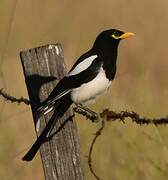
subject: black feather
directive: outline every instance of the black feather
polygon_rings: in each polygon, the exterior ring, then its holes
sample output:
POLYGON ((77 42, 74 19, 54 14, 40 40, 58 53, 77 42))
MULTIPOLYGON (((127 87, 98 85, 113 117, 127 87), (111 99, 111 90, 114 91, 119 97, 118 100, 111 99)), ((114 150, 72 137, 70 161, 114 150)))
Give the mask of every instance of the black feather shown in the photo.
POLYGON ((54 126, 56 121, 59 119, 57 118, 61 118, 64 113, 65 113, 72 103, 72 102, 69 97, 68 94, 67 96, 63 96, 65 97, 60 101, 59 101, 57 105, 58 105, 55 110, 54 113, 51 118, 48 122, 46 126, 31 148, 22 159, 22 160, 27 161, 31 161, 33 159, 41 145, 45 142, 48 134, 54 126))

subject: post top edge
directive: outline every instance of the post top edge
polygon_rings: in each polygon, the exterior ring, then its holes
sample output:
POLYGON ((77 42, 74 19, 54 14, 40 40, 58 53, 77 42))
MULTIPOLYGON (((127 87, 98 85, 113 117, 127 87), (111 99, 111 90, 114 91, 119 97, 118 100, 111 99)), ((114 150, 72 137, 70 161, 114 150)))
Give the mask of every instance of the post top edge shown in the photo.
POLYGON ((52 49, 52 47, 55 47, 57 49, 62 50, 62 46, 61 43, 50 43, 52 44, 48 44, 39 46, 32 48, 24 50, 21 50, 20 52, 20 56, 23 52, 24 53, 28 51, 32 51, 32 50, 41 48, 52 49))

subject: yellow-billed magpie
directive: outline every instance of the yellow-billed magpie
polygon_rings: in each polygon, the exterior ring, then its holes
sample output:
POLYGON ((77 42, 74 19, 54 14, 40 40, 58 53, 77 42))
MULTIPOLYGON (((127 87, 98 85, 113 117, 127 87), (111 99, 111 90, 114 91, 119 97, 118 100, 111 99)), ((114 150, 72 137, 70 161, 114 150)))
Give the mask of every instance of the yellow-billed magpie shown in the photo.
POLYGON ((54 118, 51 118, 44 129, 41 134, 28 152, 22 159, 26 161, 31 161, 40 147, 45 141, 50 131, 54 125, 57 118, 59 118, 65 113, 72 103, 79 104, 83 104, 93 100, 99 95, 105 92, 109 87, 116 74, 116 69, 117 51, 120 40, 127 38, 135 34, 130 32, 125 32, 118 30, 114 29, 110 29, 102 32, 99 34, 94 43, 92 48, 78 59, 69 72, 56 86, 49 96, 40 106, 37 110, 39 114, 46 114, 53 110, 57 113, 54 118))

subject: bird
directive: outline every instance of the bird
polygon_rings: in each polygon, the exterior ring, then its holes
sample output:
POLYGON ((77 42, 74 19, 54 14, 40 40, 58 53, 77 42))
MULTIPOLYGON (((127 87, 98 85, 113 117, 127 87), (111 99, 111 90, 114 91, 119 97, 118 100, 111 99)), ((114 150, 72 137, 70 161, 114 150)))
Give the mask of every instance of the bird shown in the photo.
MULTIPOLYGON (((33 159, 40 147, 45 141, 55 123, 58 118, 62 117, 67 110, 73 103, 82 108, 89 110, 85 105, 88 103, 95 101, 96 98, 107 91, 115 77, 117 65, 117 61, 118 47, 121 40, 131 37, 136 34, 129 32, 125 32, 120 30, 114 29, 109 29, 104 31, 99 34, 94 42, 92 47, 85 53, 79 57, 70 70, 58 83, 46 100, 44 100, 38 108, 37 111, 38 114, 47 115, 50 111, 54 111, 55 116, 51 118, 40 135, 36 141, 30 149, 22 159, 25 161, 30 161, 33 159)), ((88 111, 91 113, 94 111, 88 111)))

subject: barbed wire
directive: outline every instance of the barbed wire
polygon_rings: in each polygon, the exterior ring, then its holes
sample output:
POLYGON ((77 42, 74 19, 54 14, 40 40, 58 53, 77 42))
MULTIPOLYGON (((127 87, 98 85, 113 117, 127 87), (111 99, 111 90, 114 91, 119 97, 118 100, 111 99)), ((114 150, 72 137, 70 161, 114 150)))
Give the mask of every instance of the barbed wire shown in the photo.
MULTIPOLYGON (((154 118, 148 118, 142 117, 137 113, 133 111, 124 111, 118 112, 112 111, 108 109, 104 109, 101 113, 99 113, 97 117, 93 116, 89 113, 83 109, 76 107, 73 108, 75 112, 84 116, 94 122, 98 122, 98 120, 101 120, 101 126, 96 132, 94 135, 94 137, 91 142, 91 144, 89 150, 88 160, 88 164, 90 171, 97 180, 100 180, 100 178, 96 173, 93 167, 93 163, 92 156, 94 147, 96 142, 98 138, 102 134, 105 127, 105 123, 108 122, 112 122, 118 120, 119 120, 124 123, 125 123, 125 120, 130 120, 133 122, 134 122, 139 125, 147 125, 152 124, 156 126, 163 125, 168 125, 168 116, 164 117, 154 118), (97 118, 99 119, 94 119, 97 118)), ((0 89, 0 94, 4 99, 13 103, 19 103, 17 104, 23 103, 27 105, 30 105, 30 101, 27 99, 23 97, 17 98, 8 94, 2 89, 0 89)))
POLYGON ((0 94, 6 101, 10 101, 12 103, 19 103, 17 104, 23 103, 27 105, 31 104, 29 103, 31 102, 27 99, 23 97, 17 98, 8 94, 9 93, 4 92, 3 89, 0 89, 0 94))
MULTIPOLYGON (((101 122, 101 126, 95 133, 90 145, 88 159, 88 164, 90 171, 97 180, 100 180, 100 178, 96 173, 93 167, 93 163, 92 156, 94 147, 98 139, 102 134, 105 127, 106 122, 110 122, 114 121, 119 120, 124 123, 125 123, 125 120, 130 120, 133 122, 134 122, 139 125, 147 125, 151 124, 155 126, 164 125, 168 125, 168 115, 167 117, 155 118, 151 118, 139 117, 141 116, 137 113, 133 111, 127 111, 115 112, 108 109, 104 109, 100 114, 101 122)), ((76 111, 80 114, 89 118, 89 117, 85 111, 84 112, 80 112, 81 110, 80 111, 76 111)), ((93 118, 90 119, 93 121, 93 118)))
POLYGON ((101 123, 101 127, 98 129, 94 135, 94 137, 92 141, 91 140, 91 144, 89 150, 88 160, 88 164, 90 171, 97 180, 100 180, 100 178, 96 173, 93 167, 92 158, 93 149, 96 142, 98 138, 102 133, 105 127, 105 123, 104 118, 101 123))

